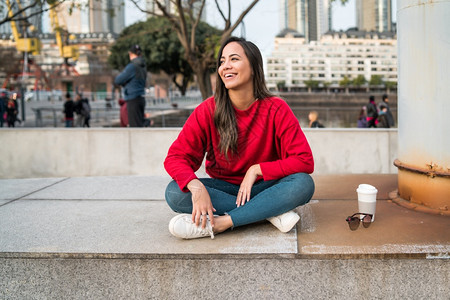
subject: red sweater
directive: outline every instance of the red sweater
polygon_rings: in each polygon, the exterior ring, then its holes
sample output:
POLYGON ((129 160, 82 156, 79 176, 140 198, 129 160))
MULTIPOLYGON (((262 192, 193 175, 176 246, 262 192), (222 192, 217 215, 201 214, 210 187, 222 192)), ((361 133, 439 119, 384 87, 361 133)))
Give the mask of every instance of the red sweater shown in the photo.
POLYGON ((279 98, 275 97, 268 98, 254 102, 248 109, 243 111, 235 109, 238 129, 238 137, 237 154, 230 154, 228 159, 221 154, 218 146, 220 139, 214 124, 214 111, 215 107, 214 96, 206 100, 197 107, 188 119, 178 137, 171 146, 164 163, 165 168, 169 174, 178 184, 183 191, 187 192, 187 184, 192 180, 197 178, 194 172, 198 170, 202 163, 205 153, 207 153, 205 165, 207 174, 213 178, 220 179, 237 185, 241 184, 247 170, 254 164, 260 164, 264 180, 272 180, 281 178, 292 174, 301 172, 311 174, 314 169, 314 162, 310 147, 297 119, 286 102, 279 98))

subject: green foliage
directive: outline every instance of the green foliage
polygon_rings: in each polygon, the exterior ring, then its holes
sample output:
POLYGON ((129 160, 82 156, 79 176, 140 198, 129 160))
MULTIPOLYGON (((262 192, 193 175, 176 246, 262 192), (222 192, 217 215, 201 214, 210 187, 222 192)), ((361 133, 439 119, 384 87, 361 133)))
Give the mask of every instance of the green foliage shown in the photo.
POLYGON ((349 76, 344 76, 342 80, 340 82, 339 80, 339 85, 343 87, 347 87, 353 82, 347 77, 349 76))
POLYGON ((307 87, 313 89, 317 89, 319 86, 320 82, 315 80, 309 79, 310 80, 305 80, 304 83, 306 86, 307 87))
POLYGON ((352 82, 354 86, 359 87, 365 84, 366 82, 366 80, 364 76, 363 75, 359 75, 352 81, 354 82, 352 82))
MULTIPOLYGON (((168 19, 163 17, 154 16, 143 22, 136 23, 124 29, 112 47, 108 61, 111 66, 116 69, 122 69, 129 63, 128 50, 132 44, 139 44, 143 51, 143 55, 146 61, 147 71, 156 73, 162 71, 172 77, 173 81, 182 92, 185 89, 188 82, 193 79, 193 71, 185 57, 185 51, 172 25, 168 19), (182 74, 182 84, 178 83, 175 78, 182 74)), ((196 35, 196 45, 197 53, 203 53, 215 49, 220 38, 216 29, 205 23, 201 22, 197 28, 196 35)))
POLYGON ((285 90, 286 86, 286 85, 285 81, 279 81, 275 84, 277 85, 277 89, 280 91, 281 91, 285 90))
POLYGON ((381 76, 379 75, 372 75, 370 80, 369 83, 372 86, 376 86, 383 85, 383 81, 381 76))
POLYGON ((397 82, 389 81, 385 82, 385 84, 386 88, 390 89, 392 88, 396 88, 397 86, 397 82))
POLYGON ((322 85, 325 89, 328 89, 331 84, 331 82, 325 81, 324 82, 323 80, 322 85))
POLYGON ((172 61, 172 59, 177 58, 183 54, 181 45, 172 30, 169 22, 162 18, 156 17, 148 19, 146 22, 138 22, 124 29, 112 47, 108 61, 114 68, 121 69, 129 63, 128 50, 132 44, 139 44, 143 51, 143 55, 146 60, 148 71, 154 72, 160 70, 159 65, 165 63, 167 69, 167 65, 178 64, 178 60, 172 61))
POLYGON ((121 34, 112 47, 108 61, 111 66, 116 69, 122 69, 129 63, 128 50, 132 44, 139 44, 143 52, 142 54, 146 61, 147 71, 156 73, 162 71, 171 76, 173 81, 182 92, 186 87, 187 83, 193 78, 193 71, 187 62, 184 58, 184 49, 179 41, 175 32, 172 28, 171 24, 167 19, 160 17, 151 17, 147 21, 136 23, 124 29, 121 34), (176 76, 182 75, 182 84, 176 83, 176 76))

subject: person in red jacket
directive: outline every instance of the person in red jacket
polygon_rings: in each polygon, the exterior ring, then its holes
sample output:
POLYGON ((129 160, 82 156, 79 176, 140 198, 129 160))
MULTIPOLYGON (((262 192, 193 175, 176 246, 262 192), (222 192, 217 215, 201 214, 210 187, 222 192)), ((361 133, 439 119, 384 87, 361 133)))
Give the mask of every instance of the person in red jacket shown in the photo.
POLYGON ((285 101, 272 95, 265 86, 262 57, 256 45, 241 38, 231 37, 221 47, 218 57, 218 78, 214 96, 207 99, 198 106, 187 120, 180 133, 169 149, 168 154, 164 162, 165 169, 174 180, 166 188, 165 198, 171 209, 179 214, 170 220, 169 231, 176 237, 188 239, 214 235, 228 229, 261 221, 266 219, 283 232, 289 232, 299 220, 299 216, 293 210, 297 207, 308 203, 314 192, 314 183, 310 175, 314 169, 313 156, 310 147, 297 119, 285 101), (198 178, 195 173, 201 165, 206 153, 205 170, 211 178, 198 178))

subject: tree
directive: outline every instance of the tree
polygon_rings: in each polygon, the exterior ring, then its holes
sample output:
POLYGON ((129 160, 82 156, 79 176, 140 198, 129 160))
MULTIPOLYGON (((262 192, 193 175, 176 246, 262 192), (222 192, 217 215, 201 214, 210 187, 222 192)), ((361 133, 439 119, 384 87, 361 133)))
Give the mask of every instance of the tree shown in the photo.
MULTIPOLYGON (((11 21, 22 22, 27 21, 31 17, 40 15, 50 9, 50 6, 46 5, 48 3, 53 3, 57 6, 65 2, 72 2, 73 6, 77 5, 76 0, 33 0, 28 2, 24 5, 19 5, 15 0, 10 0, 11 8, 11 16, 8 12, 8 7, 4 4, 0 5, 0 13, 3 17, 0 20, 0 25, 11 21)), ((2 0, 2 2, 6 3, 6 1, 2 0)))
POLYGON ((381 76, 379 75, 372 75, 370 81, 369 80, 369 85, 374 86, 379 86, 383 85, 383 81, 381 76))
POLYGON ((319 85, 320 82, 315 80, 309 79, 310 80, 305 80, 304 83, 308 89, 308 93, 311 93, 312 89, 317 89, 319 85))
MULTIPOLYGON (((139 44, 143 50, 143 54, 145 58, 148 71, 155 73, 161 71, 165 72, 180 91, 184 95, 186 91, 188 84, 193 78, 193 71, 189 64, 186 60, 184 54, 184 49, 181 44, 172 28, 170 21, 163 17, 157 16, 149 18, 147 21, 137 23, 125 28, 112 47, 108 61, 115 69, 122 69, 128 62, 127 52, 131 44, 139 44)), ((207 40, 206 36, 217 36, 218 31, 202 21, 198 26, 197 43, 199 48, 203 47, 204 41, 207 40)))
POLYGON ((366 80, 364 76, 362 75, 358 75, 352 82, 354 86, 359 87, 360 87, 366 83, 366 80))
POLYGON ((352 81, 346 76, 345 75, 341 81, 339 81, 339 85, 342 87, 345 87, 346 94, 347 93, 349 92, 348 89, 348 88, 352 81))
MULTIPOLYGON (((219 12, 224 22, 224 26, 220 31, 218 38, 205 39, 203 46, 199 47, 197 37, 200 20, 205 4, 206 0, 189 0, 191 1, 175 0, 168 1, 160 0, 153 0, 153 2, 164 17, 170 21, 184 50, 185 59, 189 64, 194 72, 200 90, 203 98, 205 99, 212 94, 210 78, 211 71, 215 66, 215 56, 218 46, 230 36, 248 13, 260 0, 253 0, 249 6, 243 10, 234 23, 231 18, 231 0, 227 1, 228 5, 226 14, 220 5, 218 0, 215 0, 216 8, 219 12), (176 9, 170 9, 171 4, 176 9)), ((157 15, 156 11, 149 11, 140 7, 139 0, 130 0, 141 11, 151 15, 157 15)))
POLYGON ((323 81, 322 84, 327 93, 329 93, 329 88, 331 84, 331 82, 325 81, 323 81))
POLYGON ((391 89, 396 89, 397 87, 397 82, 389 81, 387 81, 384 83, 388 94, 389 94, 391 89))
MULTIPOLYGON (((0 9, 0 25, 13 21, 20 22, 25 22, 32 17, 41 15, 46 12, 50 10, 51 6, 54 8, 64 3, 69 3, 68 9, 70 14, 76 8, 89 7, 89 1, 69 0, 31 0, 27 3, 25 0, 19 1, 21 5, 18 4, 18 0, 10 0, 12 11, 10 16, 8 13, 8 8, 6 5, 6 0, 1 0, 0 9)), ((107 11, 113 16, 115 10, 123 8, 119 6, 117 7, 104 9, 107 11)), ((93 1, 102 1, 100 0, 90 0, 93 1)))
POLYGON ((283 92, 281 91, 285 91, 286 87, 286 82, 284 81, 278 81, 276 84, 278 91, 283 92))

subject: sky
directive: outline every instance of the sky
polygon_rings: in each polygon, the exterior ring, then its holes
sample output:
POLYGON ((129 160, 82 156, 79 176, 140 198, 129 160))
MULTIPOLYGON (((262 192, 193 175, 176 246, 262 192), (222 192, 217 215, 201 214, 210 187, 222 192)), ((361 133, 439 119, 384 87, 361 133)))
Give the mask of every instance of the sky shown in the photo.
MULTIPOLYGON (((244 26, 239 26, 233 34, 240 37, 245 32, 245 38, 253 42, 258 46, 264 57, 270 56, 273 49, 274 38, 280 32, 279 23, 279 0, 260 0, 246 16, 244 19, 244 26)), ((334 30, 345 30, 356 25, 355 0, 350 0, 344 5, 340 4, 340 0, 336 0, 333 4, 333 8, 332 25, 334 30)), ((223 23, 221 17, 216 11, 214 1, 206 1, 214 6, 207 7, 208 14, 206 18, 208 23, 219 28, 223 28, 223 23)), ((145 16, 134 8, 132 3, 126 7, 126 27, 136 21, 145 20, 145 16)), ((236 19, 242 10, 246 8, 251 2, 251 0, 241 0, 237 1, 232 1, 232 18, 236 19)), ((393 8, 391 9, 395 12, 395 7, 396 1, 392 1, 393 8)), ((393 19, 395 22, 395 13, 393 19)), ((222 0, 222 3, 227 2, 222 0)))

